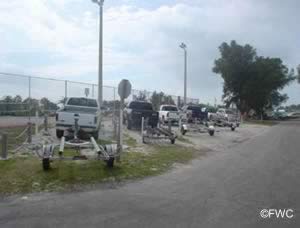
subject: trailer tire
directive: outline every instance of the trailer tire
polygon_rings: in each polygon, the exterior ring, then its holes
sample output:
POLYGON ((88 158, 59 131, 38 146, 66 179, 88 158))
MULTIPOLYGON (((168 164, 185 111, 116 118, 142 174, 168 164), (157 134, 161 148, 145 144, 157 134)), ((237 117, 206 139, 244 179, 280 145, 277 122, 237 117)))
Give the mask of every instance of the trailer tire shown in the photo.
POLYGON ((187 131, 182 127, 181 128, 181 134, 184 135, 185 135, 187 131))
POLYGON ((64 132, 65 131, 56 129, 56 135, 58 139, 59 137, 59 139, 63 137, 64 136, 64 132))
POLYGON ((50 159, 48 158, 43 158, 42 162, 43 170, 46 171, 50 169, 50 159))
POLYGON ((114 166, 114 157, 110 157, 106 162, 107 163, 107 167, 109 168, 113 168, 114 166))
POLYGON ((235 131, 235 127, 232 126, 231 129, 231 131, 235 131))
POLYGON ((215 131, 213 130, 209 130, 209 135, 212 136, 213 136, 215 131))
POLYGON ((170 142, 171 140, 171 144, 175 144, 175 140, 177 139, 171 139, 170 142))

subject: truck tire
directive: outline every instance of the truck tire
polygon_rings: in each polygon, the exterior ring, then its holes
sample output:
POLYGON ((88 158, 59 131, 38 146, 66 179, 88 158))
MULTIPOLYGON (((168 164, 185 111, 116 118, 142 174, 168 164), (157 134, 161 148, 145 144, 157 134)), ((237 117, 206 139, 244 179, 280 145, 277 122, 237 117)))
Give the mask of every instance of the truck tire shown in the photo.
POLYGON ((212 136, 214 135, 214 130, 209 130, 209 135, 212 136))
POLYGON ((184 135, 185 135, 187 131, 182 127, 181 128, 181 134, 184 135))
POLYGON ((64 131, 62 130, 56 130, 56 135, 58 139, 59 137, 59 139, 63 137, 64 135, 64 131))

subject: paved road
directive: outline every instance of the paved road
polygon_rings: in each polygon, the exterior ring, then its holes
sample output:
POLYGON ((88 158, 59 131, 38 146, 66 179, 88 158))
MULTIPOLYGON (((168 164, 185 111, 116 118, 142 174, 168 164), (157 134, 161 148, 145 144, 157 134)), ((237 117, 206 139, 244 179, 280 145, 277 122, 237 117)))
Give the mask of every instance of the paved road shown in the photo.
POLYGON ((249 140, 227 151, 211 152, 207 157, 195 161, 190 165, 161 176, 150 178, 113 189, 106 189, 68 194, 46 194, 31 196, 26 201, 19 198, 0 201, 0 227, 131 227, 251 227, 300 227, 300 121, 298 122, 288 122, 274 127, 260 136, 249 140), (294 210, 294 217, 290 219, 261 219, 259 213, 262 208, 270 208, 279 209, 290 208, 294 210))

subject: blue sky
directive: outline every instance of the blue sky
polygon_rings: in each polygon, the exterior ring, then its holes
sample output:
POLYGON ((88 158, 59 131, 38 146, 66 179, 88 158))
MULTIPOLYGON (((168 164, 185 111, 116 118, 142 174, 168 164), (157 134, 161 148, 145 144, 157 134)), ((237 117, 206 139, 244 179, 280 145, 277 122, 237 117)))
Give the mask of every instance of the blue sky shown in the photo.
MULTIPOLYGON (((214 59, 219 58, 218 47, 223 41, 229 42, 233 39, 242 44, 249 43, 255 47, 259 55, 282 58, 285 64, 294 68, 300 63, 300 49, 299 42, 300 32, 298 28, 300 2, 295 0, 288 0, 283 2, 278 0, 269 1, 249 0, 238 1, 230 0, 154 0, 150 1, 134 0, 106 0, 104 7, 104 84, 114 86, 123 78, 128 78, 135 89, 160 90, 170 94, 183 95, 183 51, 177 46, 183 41, 188 45, 188 97, 200 98, 200 102, 214 102, 215 96, 220 103, 222 92, 222 79, 211 71, 214 59)), ((12 0, 0 2, 0 71, 34 75, 69 80, 91 82, 97 82, 98 20, 98 7, 89 0, 12 0)), ((0 96, 8 92, 15 93, 25 89, 20 87, 23 82, 15 83, 14 79, 6 79, 0 76, 0 96)), ((284 90, 290 97, 289 103, 300 103, 300 86, 295 83, 284 90)), ((46 91, 38 89, 39 96, 50 94, 50 88, 46 91)), ((57 90, 61 90, 62 86, 53 85, 57 90)))

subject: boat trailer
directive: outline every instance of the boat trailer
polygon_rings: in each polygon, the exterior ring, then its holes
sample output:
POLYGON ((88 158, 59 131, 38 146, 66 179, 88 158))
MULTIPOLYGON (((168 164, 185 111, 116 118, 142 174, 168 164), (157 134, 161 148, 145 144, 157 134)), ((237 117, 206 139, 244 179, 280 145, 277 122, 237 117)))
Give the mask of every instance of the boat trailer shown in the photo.
POLYGON ((224 127, 228 127, 232 130, 230 131, 235 131, 236 128, 239 127, 240 123, 235 119, 231 118, 218 118, 214 120, 212 120, 212 121, 214 125, 215 126, 224 127))
POLYGON ((164 127, 160 125, 156 127, 151 127, 148 123, 148 118, 144 119, 144 117, 142 117, 141 132, 143 144, 144 142, 145 144, 149 142, 149 140, 170 140, 171 144, 175 144, 176 138, 177 138, 176 134, 172 131, 171 126, 171 121, 169 121, 168 127, 164 127))
POLYGON ((75 123, 73 128, 74 132, 74 136, 71 140, 67 140, 68 138, 63 136, 59 144, 49 144, 43 145, 42 150, 42 155, 38 154, 42 160, 42 166, 45 171, 50 169, 50 163, 55 160, 88 160, 88 157, 85 155, 83 155, 81 149, 89 149, 93 150, 94 154, 93 158, 97 160, 101 160, 105 161, 108 167, 112 168, 114 165, 115 158, 120 157, 119 150, 117 145, 99 145, 96 141, 94 137, 90 137, 90 141, 83 140, 78 137, 80 128, 78 122, 78 118, 74 117, 75 123), (74 149, 80 155, 65 157, 64 152, 65 148, 74 149), (58 155, 56 155, 57 147, 58 149, 58 155))
POLYGON ((181 118, 179 126, 180 128, 181 134, 184 135, 188 132, 199 133, 207 133, 211 136, 213 136, 215 132, 215 126, 210 123, 209 122, 200 120, 195 118, 191 121, 185 120, 184 122, 181 118))

